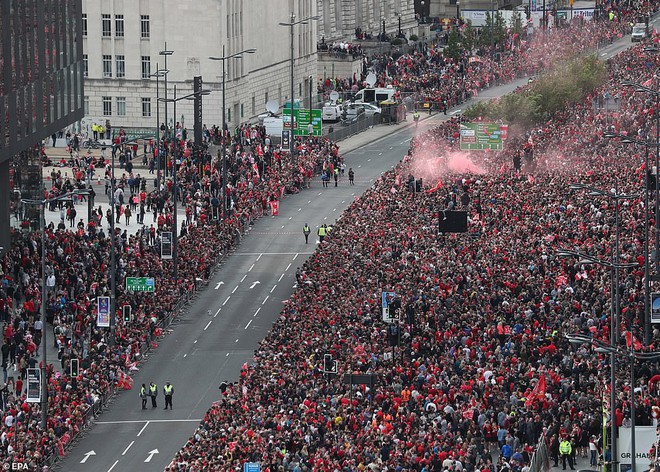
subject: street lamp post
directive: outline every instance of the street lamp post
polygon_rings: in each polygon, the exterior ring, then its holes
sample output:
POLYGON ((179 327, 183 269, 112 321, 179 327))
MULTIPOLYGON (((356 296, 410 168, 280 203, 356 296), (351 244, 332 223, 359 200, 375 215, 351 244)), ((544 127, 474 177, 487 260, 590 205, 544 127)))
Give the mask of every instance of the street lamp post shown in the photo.
POLYGON ((228 55, 225 54, 225 46, 223 45, 222 53, 221 57, 212 56, 208 59, 215 61, 222 61, 222 126, 222 190, 223 218, 225 217, 227 206, 226 196, 227 176, 226 142, 226 137, 225 133, 226 125, 226 93, 225 95, 226 79, 225 64, 226 60, 234 58, 238 59, 242 58, 243 53, 252 54, 256 52, 255 48, 246 49, 242 51, 228 55))
POLYGON ((40 373, 41 401, 40 400, 41 416, 41 426, 44 432, 47 428, 48 404, 48 383, 47 360, 47 337, 46 320, 47 286, 46 263, 46 250, 45 241, 46 237, 45 228, 45 209, 46 205, 52 202, 59 201, 72 198, 79 195, 88 195, 88 190, 70 192, 50 199, 36 200, 26 199, 21 201, 22 203, 36 205, 40 206, 41 263, 41 284, 42 282, 41 295, 40 320, 42 325, 41 332, 41 356, 42 354, 40 373))
MULTIPOLYGON (((286 23, 280 22, 279 25, 290 27, 290 86, 291 90, 290 105, 291 110, 290 123, 290 129, 289 148, 291 163, 295 165, 294 148, 294 141, 293 136, 294 130, 293 126, 294 122, 294 97, 295 93, 294 86, 294 26, 301 24, 306 24, 311 20, 317 20, 321 17, 317 15, 304 18, 296 21, 296 15, 292 12, 290 15, 290 22, 286 23)), ((383 30, 384 28, 384 19, 383 21, 383 30)))
POLYGON ((159 77, 165 77, 169 71, 165 69, 161 70, 156 63, 156 72, 150 75, 150 77, 155 77, 157 82, 156 97, 156 118, 155 143, 157 151, 156 152, 156 165, 157 171, 156 180, 156 184, 158 191, 160 188, 160 126, 159 119, 160 121, 159 112, 160 107, 159 84, 159 77))
MULTIPOLYGON (((165 153, 165 174, 167 171, 167 152, 166 143, 169 136, 168 111, 167 98, 168 100, 168 89, 167 72, 164 78, 164 86, 165 110, 164 114, 165 124, 165 134, 163 138, 165 146, 164 145, 165 153)), ((167 49, 167 44, 165 41, 164 46, 164 50, 159 51, 159 55, 164 56, 165 64, 165 70, 168 70, 167 65, 167 57, 173 55, 174 51, 167 49)), ((158 171, 160 174, 160 167, 158 171)), ((160 188, 157 190, 160 191, 160 188)), ((159 161, 159 165, 161 164, 159 161)), ((159 149, 160 152, 160 146, 159 149)))
MULTIPOLYGON (((635 360, 648 361, 656 361, 660 359, 660 352, 636 352, 634 348, 634 342, 631 329, 632 325, 632 315, 631 318, 631 326, 629 326, 629 332, 631 336, 629 350, 623 350, 611 344, 608 344, 589 336, 582 334, 570 334, 565 337, 573 344, 589 344, 594 346, 596 352, 610 354, 610 361, 613 366, 617 355, 627 358, 630 364, 630 400, 631 432, 630 443, 631 471, 636 472, 636 446, 635 429, 636 425, 635 416, 635 360)), ((610 408, 611 412, 612 436, 612 443, 614 446, 616 438, 614 425, 615 421, 614 415, 615 409, 614 401, 616 396, 612 395, 610 408)), ((612 463, 616 465, 616 459, 613 448, 612 456, 613 454, 612 463)), ((610 385, 611 392, 614 392, 614 384, 610 385)))
POLYGON ((456 11, 457 25, 460 18, 460 1, 457 0, 456 3, 456 11))
MULTIPOLYGON (((178 285, 178 228, 177 205, 178 190, 177 185, 177 159, 179 155, 178 143, 174 145, 173 157, 174 161, 173 164, 173 228, 173 271, 175 283, 178 285)), ((162 99, 160 100, 166 103, 171 102, 174 104, 174 116, 176 121, 176 103, 181 100, 188 99, 193 99, 198 96, 208 95, 211 90, 206 89, 179 97, 176 96, 176 84, 174 87, 174 97, 171 99, 162 99)), ((176 130, 175 128, 173 137, 175 144, 176 142, 176 130)))

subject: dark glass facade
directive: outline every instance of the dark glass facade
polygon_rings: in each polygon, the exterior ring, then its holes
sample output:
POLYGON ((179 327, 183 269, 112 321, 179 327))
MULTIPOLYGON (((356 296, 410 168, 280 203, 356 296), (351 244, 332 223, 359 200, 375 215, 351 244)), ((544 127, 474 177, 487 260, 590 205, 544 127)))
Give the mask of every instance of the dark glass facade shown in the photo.
POLYGON ((82 0, 0 0, 0 164, 6 161, 82 117, 83 109, 82 0))

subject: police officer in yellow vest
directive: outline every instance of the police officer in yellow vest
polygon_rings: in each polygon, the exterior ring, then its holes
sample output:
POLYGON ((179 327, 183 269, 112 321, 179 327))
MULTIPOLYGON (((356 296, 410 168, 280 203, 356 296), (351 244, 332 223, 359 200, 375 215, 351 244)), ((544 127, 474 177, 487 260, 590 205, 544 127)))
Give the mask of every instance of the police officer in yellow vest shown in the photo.
POLYGON ((303 231, 305 239, 306 245, 308 242, 308 238, 311 231, 311 229, 307 223, 305 223, 305 225, 303 227, 303 231))
POLYGON ((141 399, 142 405, 142 409, 146 409, 147 401, 147 392, 145 384, 143 383, 140 389, 140 393, 139 394, 141 399))
POLYGON ((165 400, 165 409, 167 410, 169 404, 169 408, 172 409, 172 398, 174 391, 174 389, 170 382, 166 382, 163 388, 164 392, 165 400))
POLYGON ((156 398, 157 396, 157 386, 153 381, 150 383, 149 390, 149 396, 151 397, 152 407, 152 408, 156 408, 157 406, 156 398))
POLYGON ((563 470, 566 470, 566 466, 567 460, 571 470, 575 470, 573 465, 572 448, 571 442, 565 437, 559 444, 559 451, 561 456, 562 462, 563 470))
POLYGON ((322 243, 327 234, 327 227, 325 224, 320 226, 317 233, 319 237, 319 241, 322 243))
POLYGON ((416 109, 413 115, 413 118, 416 126, 417 126, 420 118, 420 115, 418 111, 416 109))

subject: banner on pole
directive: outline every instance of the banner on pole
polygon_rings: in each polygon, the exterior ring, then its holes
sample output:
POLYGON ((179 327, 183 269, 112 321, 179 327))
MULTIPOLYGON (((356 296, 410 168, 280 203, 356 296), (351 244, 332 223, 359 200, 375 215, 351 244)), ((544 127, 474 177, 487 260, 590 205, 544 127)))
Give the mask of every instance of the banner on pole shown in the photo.
POLYGON ((632 429, 623 427, 619 428, 618 450, 617 451, 618 457, 617 459, 620 465, 620 471, 642 472, 649 470, 649 463, 653 462, 654 458, 649 457, 649 452, 657 438, 656 427, 650 426, 636 426, 634 430, 635 432, 635 443, 636 471, 631 471, 631 435, 632 429))
POLYGON ((660 293, 656 292, 657 293, 651 293, 651 323, 655 324, 660 323, 660 293))
POLYGON ((36 368, 27 368, 27 396, 26 401, 29 403, 41 403, 41 375, 40 369, 36 368))
POLYGON ((110 297, 106 296, 97 297, 97 327, 110 327, 110 297))
POLYGON ((172 232, 161 232, 161 259, 168 260, 173 258, 173 241, 172 232))

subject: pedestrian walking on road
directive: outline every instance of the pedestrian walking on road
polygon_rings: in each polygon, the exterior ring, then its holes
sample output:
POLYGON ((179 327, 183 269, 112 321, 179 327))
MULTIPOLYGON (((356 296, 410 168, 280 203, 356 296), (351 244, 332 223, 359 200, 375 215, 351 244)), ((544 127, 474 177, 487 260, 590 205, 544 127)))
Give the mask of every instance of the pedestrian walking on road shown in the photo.
POLYGON ((350 167, 348 173, 349 181, 350 185, 354 185, 354 172, 352 168, 353 167, 350 167))
POLYGON ((157 386, 153 381, 150 383, 149 390, 149 396, 151 397, 152 407, 152 408, 156 408, 157 406, 156 397, 157 399, 157 386))
POLYGON ((172 409, 172 398, 174 391, 174 389, 170 382, 168 380, 163 387, 165 399, 165 408, 163 409, 167 410, 169 404, 169 408, 172 409))
POLYGON ((303 231, 304 235, 306 244, 308 243, 308 238, 311 231, 311 229, 307 223, 304 224, 303 231))
POLYGON ((141 403, 142 409, 146 409, 147 401, 147 392, 145 384, 143 383, 140 389, 140 393, 141 403))

